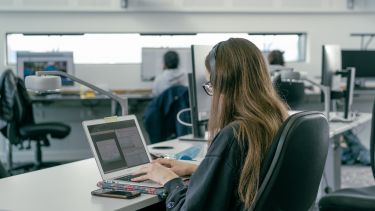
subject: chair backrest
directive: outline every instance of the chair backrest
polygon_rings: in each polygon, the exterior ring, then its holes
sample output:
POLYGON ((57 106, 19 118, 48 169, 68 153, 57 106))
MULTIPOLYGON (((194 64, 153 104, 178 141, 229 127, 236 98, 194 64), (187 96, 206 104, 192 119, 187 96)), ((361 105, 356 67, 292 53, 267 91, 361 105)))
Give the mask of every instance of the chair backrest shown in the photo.
POLYGON ((296 81, 301 80, 301 74, 299 72, 291 71, 282 71, 280 72, 281 78, 281 80, 284 81, 288 80, 292 81, 296 81))
POLYGON ((370 143, 370 154, 371 164, 373 176, 375 179, 375 100, 374 100, 372 112, 371 130, 370 143))
MULTIPOLYGON (((150 142, 155 143, 180 136, 190 133, 190 128, 182 125, 177 121, 177 113, 181 110, 189 107, 189 100, 188 89, 186 86, 178 85, 174 85, 164 91, 158 96, 152 100, 145 110, 144 115, 144 122, 145 128, 148 133, 150 142)), ((185 116, 181 115, 184 121, 189 121, 189 113, 185 112, 185 116)))
MULTIPOLYGON (((284 76, 288 74, 284 73, 277 76, 276 76, 273 82, 275 88, 279 96, 294 110, 298 110, 298 106, 302 105, 305 95, 304 88, 305 90, 304 82, 300 80, 296 79, 294 79, 294 75, 290 76, 284 76), (288 79, 284 79, 283 81, 283 77, 291 77, 288 79)), ((296 73, 294 72, 289 72, 292 73, 296 73)))
POLYGON ((14 115, 13 108, 15 101, 14 97, 16 93, 16 78, 14 75, 13 71, 9 69, 6 69, 2 74, 0 78, 0 119, 7 122, 12 120, 14 115))
POLYGON ((5 135, 11 143, 16 144, 20 143, 21 140, 18 138, 19 134, 19 127, 28 124, 34 123, 32 105, 25 87, 23 80, 15 76, 12 70, 7 70, 2 74, 1 81, 1 113, 0 118, 6 122, 7 122, 7 127, 5 135))
POLYGON ((329 128, 327 120, 323 114, 319 112, 300 112, 289 117, 283 124, 275 137, 268 153, 262 165, 259 190, 251 209, 254 210, 286 210, 290 211, 297 210, 308 210, 315 200, 323 172, 328 151, 329 137, 329 128))
POLYGON ((9 174, 5 168, 4 167, 1 161, 0 162, 0 179, 3 178, 10 176, 9 175, 9 174))
POLYGON ((277 89, 277 90, 279 94, 287 103, 290 107, 294 110, 304 102, 304 95, 305 97, 304 89, 305 87, 303 82, 299 81, 282 81, 279 85, 277 89))
POLYGON ((19 78, 16 78, 17 82, 17 91, 16 100, 15 98, 16 104, 15 111, 18 117, 20 127, 22 125, 33 124, 34 122, 33 113, 33 109, 31 100, 26 89, 25 84, 23 80, 19 78))

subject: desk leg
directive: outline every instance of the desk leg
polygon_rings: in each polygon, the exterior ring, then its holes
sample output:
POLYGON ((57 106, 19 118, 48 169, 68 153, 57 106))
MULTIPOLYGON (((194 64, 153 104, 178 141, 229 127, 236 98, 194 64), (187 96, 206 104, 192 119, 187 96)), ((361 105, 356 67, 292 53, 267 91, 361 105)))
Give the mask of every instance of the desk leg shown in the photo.
POLYGON ((326 195, 326 188, 329 187, 330 191, 334 191, 340 188, 341 184, 341 153, 340 140, 341 136, 336 136, 332 138, 331 139, 326 162, 324 170, 323 175, 322 181, 320 187, 322 196, 326 195))

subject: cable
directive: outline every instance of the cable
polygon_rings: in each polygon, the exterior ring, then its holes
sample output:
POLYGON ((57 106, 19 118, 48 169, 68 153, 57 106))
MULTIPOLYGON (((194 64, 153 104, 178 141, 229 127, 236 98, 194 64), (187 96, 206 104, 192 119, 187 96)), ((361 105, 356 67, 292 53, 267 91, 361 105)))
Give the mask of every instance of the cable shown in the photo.
POLYGON ((192 123, 187 123, 183 121, 180 119, 180 116, 183 112, 190 111, 192 110, 190 108, 186 108, 181 110, 177 113, 177 121, 181 124, 185 126, 192 127, 192 123))

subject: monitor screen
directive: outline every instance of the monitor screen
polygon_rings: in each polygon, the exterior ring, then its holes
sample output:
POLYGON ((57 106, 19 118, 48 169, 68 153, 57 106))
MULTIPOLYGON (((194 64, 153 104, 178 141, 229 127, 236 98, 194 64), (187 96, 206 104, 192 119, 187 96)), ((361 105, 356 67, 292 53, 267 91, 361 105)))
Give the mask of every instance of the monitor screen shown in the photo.
MULTIPOLYGON (((74 75, 74 71, 73 52, 52 52, 46 53, 24 52, 17 52, 17 67, 18 75, 23 79, 30 75, 35 75, 35 72, 40 71, 62 71, 69 74, 74 75)), ((73 85, 73 81, 65 77, 61 77, 63 86, 73 85)))
POLYGON ((142 81, 153 81, 157 75, 158 75, 163 71, 164 65, 164 54, 169 51, 174 51, 178 53, 179 59, 178 70, 187 73, 191 72, 192 70, 191 52, 190 48, 142 48, 142 53, 141 76, 142 81))
POLYGON ((375 51, 371 51, 351 50, 342 50, 342 67, 344 68, 351 67, 355 67, 356 69, 356 78, 361 77, 368 77, 375 78, 375 51))
POLYGON ((149 162, 148 155, 134 119, 115 122, 111 122, 95 125, 88 126, 88 129, 104 173, 108 173, 119 170, 141 165, 149 162))
POLYGON ((331 87, 332 91, 333 90, 339 89, 339 85, 338 81, 334 80, 333 76, 336 71, 340 71, 342 70, 341 61, 341 50, 340 46, 336 45, 323 45, 322 50, 322 79, 321 84, 327 86, 331 87))

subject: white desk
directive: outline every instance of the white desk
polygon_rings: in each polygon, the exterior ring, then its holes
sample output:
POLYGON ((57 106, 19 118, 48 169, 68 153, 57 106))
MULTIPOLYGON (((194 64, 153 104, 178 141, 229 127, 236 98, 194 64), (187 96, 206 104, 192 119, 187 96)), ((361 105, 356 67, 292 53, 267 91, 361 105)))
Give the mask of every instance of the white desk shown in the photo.
POLYGON ((327 181, 323 180, 322 183, 323 188, 327 182, 329 186, 333 190, 338 190, 341 186, 341 153, 340 140, 342 133, 343 133, 361 125, 371 120, 372 115, 368 113, 361 113, 354 121, 346 123, 340 122, 330 122, 329 127, 330 125, 330 141, 331 141, 326 162, 325 169, 325 174, 327 181))
POLYGON ((330 138, 332 138, 337 135, 339 135, 346 131, 359 126, 371 120, 372 114, 368 113, 360 113, 360 114, 354 121, 346 123, 340 122, 330 122, 330 138))
MULTIPOLYGON (((0 211, 41 211, 46 210, 63 211, 88 210, 92 211, 123 210, 133 210, 143 208, 159 201, 158 196, 144 194, 134 199, 118 199, 98 197, 91 196, 90 192, 97 188, 96 184, 101 178, 94 159, 89 159, 34 172, 7 178, 0 180, 0 211)), ((149 146, 150 152, 154 152, 172 155, 184 150, 194 145, 203 143, 173 140, 149 146), (168 146, 173 146, 175 149, 165 150, 156 150, 151 147, 159 145, 168 146)), ((339 134, 370 120, 371 114, 362 114, 355 122, 349 123, 334 123, 330 124, 331 138, 335 138, 339 134)), ((197 157, 203 158, 205 150, 197 157)), ((330 167, 326 165, 328 171, 330 167)))
POLYGON ((97 189, 96 184, 101 178, 95 160, 92 158, 52 168, 29 173, 11 177, 0 180, 0 211, 80 211, 98 211, 121 210, 134 210, 151 205, 159 201, 158 196, 143 194, 139 197, 130 200, 99 197, 91 196, 90 191, 97 189))
MULTIPOLYGON (((143 208, 156 203, 160 201, 158 197, 154 195, 143 194, 139 197, 132 199, 119 199, 91 196, 90 192, 98 188, 95 183, 102 180, 94 158, 83 160, 47 169, 6 178, 0 180, 0 211, 71 211, 87 211, 134 210, 143 208)), ((173 141, 156 144, 154 145, 166 145, 175 147, 171 150, 167 150, 171 156, 198 143, 195 142, 191 143, 187 142, 181 143, 177 140, 173 141)), ((154 150, 149 145, 150 152, 156 152, 165 153, 166 150, 154 150)))

